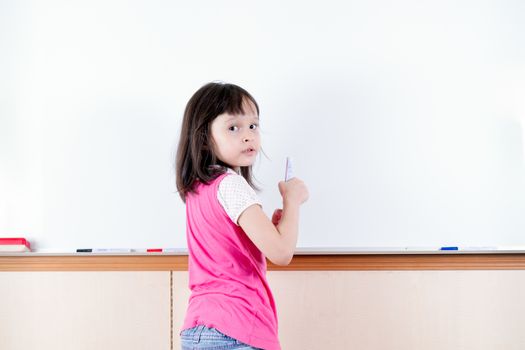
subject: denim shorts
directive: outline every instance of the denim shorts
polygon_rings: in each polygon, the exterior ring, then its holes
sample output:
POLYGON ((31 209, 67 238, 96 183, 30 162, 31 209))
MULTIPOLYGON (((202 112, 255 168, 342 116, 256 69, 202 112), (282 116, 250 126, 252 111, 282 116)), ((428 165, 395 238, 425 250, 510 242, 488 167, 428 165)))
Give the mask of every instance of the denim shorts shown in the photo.
POLYGON ((200 349, 207 350, 228 350, 232 349, 239 350, 263 350, 258 348, 252 347, 224 334, 213 328, 209 328, 203 325, 199 325, 192 328, 183 330, 180 335, 181 339, 181 350, 188 350, 200 349))

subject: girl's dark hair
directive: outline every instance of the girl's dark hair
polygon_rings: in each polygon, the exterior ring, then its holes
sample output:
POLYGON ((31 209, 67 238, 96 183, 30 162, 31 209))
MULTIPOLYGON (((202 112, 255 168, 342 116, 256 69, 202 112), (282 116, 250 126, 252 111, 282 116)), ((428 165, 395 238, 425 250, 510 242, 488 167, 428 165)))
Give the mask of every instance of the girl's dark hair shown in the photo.
MULTIPOLYGON (((237 85, 231 84, 211 82, 203 86, 191 97, 186 106, 184 113, 175 164, 176 182, 177 189, 183 202, 186 203, 187 194, 196 192, 194 185, 196 180, 206 184, 227 171, 228 165, 217 158, 212 145, 211 132, 211 125, 214 119, 221 114, 228 113, 233 115, 245 113, 244 108, 246 100, 253 103, 259 116, 259 107, 254 98, 245 90, 237 85)), ((252 178, 252 166, 240 167, 241 174, 255 190, 260 191, 254 184, 252 178)))

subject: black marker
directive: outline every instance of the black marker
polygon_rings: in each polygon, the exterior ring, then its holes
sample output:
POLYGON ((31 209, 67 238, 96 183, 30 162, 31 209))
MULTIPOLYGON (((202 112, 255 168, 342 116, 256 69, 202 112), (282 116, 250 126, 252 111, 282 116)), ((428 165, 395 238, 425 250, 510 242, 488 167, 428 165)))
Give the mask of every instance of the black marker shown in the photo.
POLYGON ((75 251, 82 253, 131 253, 133 249, 123 248, 96 248, 94 249, 78 249, 75 251))

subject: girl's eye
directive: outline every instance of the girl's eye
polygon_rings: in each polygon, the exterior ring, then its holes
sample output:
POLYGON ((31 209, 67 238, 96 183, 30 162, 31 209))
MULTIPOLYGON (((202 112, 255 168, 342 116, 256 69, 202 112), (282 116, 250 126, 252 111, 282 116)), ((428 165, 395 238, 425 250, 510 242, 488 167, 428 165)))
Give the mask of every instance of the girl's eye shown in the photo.
MULTIPOLYGON (((258 128, 259 126, 259 124, 251 124, 250 127, 250 129, 254 130, 258 128)), ((229 129, 231 131, 236 131, 238 128, 238 127, 234 125, 235 126, 230 126, 229 129), (236 127, 237 129, 235 129, 236 127)))

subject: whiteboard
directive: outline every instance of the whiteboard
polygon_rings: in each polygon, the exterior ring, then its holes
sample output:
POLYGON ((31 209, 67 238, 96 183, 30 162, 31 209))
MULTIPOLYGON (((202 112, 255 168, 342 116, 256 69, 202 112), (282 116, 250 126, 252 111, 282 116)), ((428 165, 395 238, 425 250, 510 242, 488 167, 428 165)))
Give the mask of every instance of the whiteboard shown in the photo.
POLYGON ((68 252, 80 248, 186 248, 185 208, 175 188, 174 160, 184 106, 192 94, 208 81, 226 81, 246 88, 260 104, 262 151, 253 167, 265 213, 269 216, 282 205, 277 185, 283 178, 286 155, 294 158, 294 174, 307 184, 311 197, 301 208, 298 247, 391 247, 459 245, 480 246, 525 245, 525 97, 525 5, 519 1, 278 1, 196 1, 192 2, 54 1, 3 1, 0 5, 0 94, 0 237, 27 237, 38 252, 68 252))

